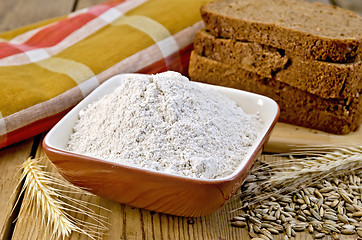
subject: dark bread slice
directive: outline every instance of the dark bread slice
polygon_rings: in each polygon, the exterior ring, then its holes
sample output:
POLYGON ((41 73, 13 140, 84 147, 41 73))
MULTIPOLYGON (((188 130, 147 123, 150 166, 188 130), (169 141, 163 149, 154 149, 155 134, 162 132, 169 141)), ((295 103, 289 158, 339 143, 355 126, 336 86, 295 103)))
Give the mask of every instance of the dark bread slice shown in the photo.
POLYGON ((352 62, 361 59, 362 51, 362 18, 355 13, 333 6, 320 3, 310 3, 305 1, 287 0, 221 0, 209 3, 201 7, 201 14, 207 28, 214 36, 218 37, 231 38, 268 45, 278 48, 288 50, 298 55, 308 58, 331 62, 352 62))
POLYGON ((241 66, 246 70, 256 73, 262 76, 271 78, 272 74, 283 68, 287 64, 288 58, 284 56, 275 48, 255 43, 238 41, 234 39, 216 38, 210 34, 207 30, 201 29, 195 34, 194 43, 194 48, 197 54, 203 56, 222 62, 229 64, 237 64, 241 66))
POLYGON ((357 129, 361 123, 362 119, 362 97, 356 97, 349 100, 337 99, 324 99, 276 80, 262 77, 254 73, 232 66, 215 61, 198 55, 192 51, 189 68, 189 73, 191 80, 240 89, 267 96, 273 99, 279 104, 281 112, 280 117, 281 121, 310 128, 312 128, 335 134, 346 134, 357 129))
POLYGON ((332 63, 314 60, 307 60, 290 52, 256 43, 238 41, 234 39, 216 38, 204 29, 197 31, 195 36, 194 45, 195 52, 199 55, 224 63, 232 65, 237 65, 237 67, 253 72, 264 77, 272 78, 273 76, 277 80, 283 82, 300 89, 317 95, 323 98, 349 98, 361 93, 362 85, 362 62, 348 63, 344 64, 340 63, 332 63))

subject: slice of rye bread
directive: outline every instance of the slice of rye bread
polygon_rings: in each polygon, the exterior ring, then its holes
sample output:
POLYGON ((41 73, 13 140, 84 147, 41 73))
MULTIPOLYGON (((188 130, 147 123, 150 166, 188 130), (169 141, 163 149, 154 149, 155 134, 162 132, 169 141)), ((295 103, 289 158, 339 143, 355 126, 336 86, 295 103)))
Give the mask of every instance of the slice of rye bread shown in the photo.
POLYGON ((284 68, 288 61, 287 56, 282 56, 284 51, 280 52, 276 48, 251 42, 244 42, 233 39, 217 38, 213 36, 205 29, 201 29, 196 32, 194 40, 194 49, 197 54, 203 56, 222 62, 229 64, 237 64, 241 66, 246 70, 259 74, 259 75, 271 78, 274 73, 284 68))
POLYGON ((256 43, 246 42, 242 42, 234 39, 216 38, 204 29, 197 31, 195 36, 194 45, 195 52, 199 55, 224 63, 236 66, 268 78, 274 77, 276 80, 287 83, 290 85, 317 95, 323 98, 347 98, 354 97, 362 92, 362 61, 351 63, 331 63, 314 60, 307 60, 290 52, 256 43))
POLYGON ((347 102, 341 99, 324 99, 276 80, 262 77, 254 73, 226 64, 215 61, 198 55, 193 51, 190 58, 189 73, 191 80, 234 88, 252 92, 270 97, 278 103, 281 111, 280 116, 280 120, 284 122, 337 134, 346 134, 357 129, 362 120, 362 97, 356 97, 347 102))
POLYGON ((333 6, 320 3, 310 3, 305 1, 287 0, 221 0, 209 3, 201 7, 201 14, 207 28, 214 36, 218 37, 231 38, 268 45, 278 48, 288 50, 303 57, 308 58, 331 62, 352 62, 361 59, 362 51, 362 18, 355 13, 333 6))

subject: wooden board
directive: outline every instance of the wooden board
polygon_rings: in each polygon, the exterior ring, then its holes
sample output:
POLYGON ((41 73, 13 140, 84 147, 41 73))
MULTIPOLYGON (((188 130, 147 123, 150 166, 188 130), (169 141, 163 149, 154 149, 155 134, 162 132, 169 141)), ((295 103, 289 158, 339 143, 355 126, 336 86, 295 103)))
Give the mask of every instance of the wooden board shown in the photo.
MULTIPOLYGON (((107 217, 108 226, 108 230, 103 233, 102 240, 125 239, 129 240, 148 239, 173 239, 171 240, 216 239, 222 240, 231 239, 241 239, 248 240, 250 239, 247 228, 238 228, 230 225, 230 220, 240 212, 234 210, 240 207, 241 200, 235 195, 228 203, 217 211, 207 216, 194 218, 179 217, 136 208, 114 202, 97 196, 81 195, 82 196, 67 193, 67 195, 107 208, 109 212, 96 207, 92 207, 93 210, 103 216, 107 217)), ((49 239, 49 234, 40 220, 28 215, 23 215, 19 214, 12 240, 20 240, 25 239, 29 240, 44 239, 49 239)), ((262 160, 266 162, 283 162, 286 157, 267 155, 261 155, 262 160)), ((295 239, 306 240, 312 240, 313 236, 306 232, 298 232, 295 239)), ((86 236, 74 232, 68 239, 73 240, 80 240, 91 239, 86 236)), ((36 157, 45 157, 44 152, 40 146, 36 157)), ((52 168, 48 161, 46 170, 56 174, 55 168, 52 168)), ((75 214, 77 218, 87 221, 91 220, 83 215, 75 214)), ((274 240, 280 240, 284 239, 284 234, 274 236, 274 240)), ((350 236, 344 236, 340 239, 351 239, 350 236)), ((62 178, 59 174, 57 178, 62 178)))
POLYGON ((0 151, 0 215, 0 239, 7 239, 11 231, 11 224, 16 216, 12 216, 12 210, 14 206, 20 191, 19 184, 20 179, 21 175, 18 171, 18 167, 29 157, 31 150, 32 140, 27 140, 29 141, 19 143, 6 148, 0 151))
POLYGON ((60 16, 70 13, 72 11, 74 0, 63 0, 59 1, 55 0, 1 0, 0 13, 0 32, 9 30, 28 24, 43 20, 49 18, 60 16))
POLYGON ((362 124, 359 128, 358 131, 350 133, 346 135, 339 135, 331 134, 324 132, 307 128, 297 126, 278 122, 274 129, 270 138, 264 149, 265 152, 280 153, 289 151, 297 146, 335 145, 362 144, 362 124))
POLYGON ((362 16, 362 1, 360 0, 335 0, 333 1, 337 4, 336 5, 344 8, 349 9, 357 13, 362 16))
POLYGON ((91 6, 105 2, 105 0, 78 0, 77 3, 75 10, 77 10, 91 6))
MULTIPOLYGON (((197 218, 192 218, 180 217, 159 213, 149 211, 132 207, 95 196, 91 196, 87 195, 77 196, 73 194, 66 194, 106 208, 111 211, 107 211, 93 207, 93 210, 108 218, 108 231, 104 232, 102 239, 106 240, 119 239, 173 239, 177 240, 200 239, 250 239, 247 229, 236 228, 230 225, 230 219, 239 212, 232 212, 240 206, 240 199, 236 196, 231 199, 227 204, 217 211, 210 215, 197 218)), ((17 240, 25 239, 29 240, 42 239, 49 239, 49 234, 42 224, 40 219, 20 214, 18 218, 12 239, 17 240)), ((283 157, 278 157, 267 155, 262 156, 264 161, 282 161, 283 157)), ((76 240, 81 240, 90 239, 83 235, 74 233, 67 239, 76 240)), ((298 239, 312 239, 312 236, 306 233, 298 233, 298 239)), ((41 146, 36 157, 42 157, 46 158, 41 146)), ((47 170, 56 174, 56 170, 47 163, 47 170)), ((78 214, 76 217, 88 221, 91 219, 78 214)), ((278 235, 275 239, 283 239, 283 235, 278 235)))
MULTIPOLYGON (((108 240, 115 239, 237 239, 235 238, 243 239, 248 236, 246 229, 240 229, 230 226, 230 220, 235 214, 230 212, 240 206, 237 196, 217 212, 206 217, 192 218, 179 217, 140 209, 121 204, 95 196, 91 196, 87 195, 77 196, 73 194, 66 194, 68 195, 95 204, 99 205, 110 210, 109 211, 93 208, 98 213, 108 218, 108 231, 105 232, 102 239, 108 240)), ((34 239, 49 239, 49 233, 41 223, 42 219, 37 219, 31 216, 19 214, 12 238, 13 239, 26 239, 30 240, 34 239)), ((85 235, 81 235, 77 233, 73 233, 68 239, 88 239, 85 235)), ((41 158, 46 157, 41 147, 39 147, 36 157, 41 158)), ((47 162, 47 170, 53 173, 57 171, 47 162)), ((76 217, 89 221, 90 219, 76 213, 76 217)), ((57 178, 62 178, 58 174, 57 178)))

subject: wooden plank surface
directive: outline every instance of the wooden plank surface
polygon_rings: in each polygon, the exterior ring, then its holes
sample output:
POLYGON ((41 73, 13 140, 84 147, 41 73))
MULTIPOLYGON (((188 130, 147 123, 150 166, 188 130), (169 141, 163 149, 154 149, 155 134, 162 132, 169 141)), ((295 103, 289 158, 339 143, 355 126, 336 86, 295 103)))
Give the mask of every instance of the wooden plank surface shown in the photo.
POLYGON ((0 153, 0 219, 0 239, 7 239, 11 231, 11 223, 14 219, 11 212, 14 206, 19 193, 19 189, 18 185, 20 180, 20 176, 18 168, 30 155, 32 143, 33 141, 29 140, 21 143, 19 143, 1 150, 0 153))
MULTIPOLYGON (((161 239, 233 239, 247 236, 247 231, 229 226, 230 217, 234 216, 229 212, 238 207, 239 201, 235 198, 218 211, 208 216, 199 218, 191 218, 179 217, 143 210, 114 202, 95 196, 91 196, 87 195, 79 196, 72 194, 67 194, 68 196, 77 197, 82 200, 99 205, 110 210, 109 211, 93 208, 94 211, 108 218, 108 231, 104 233, 103 239, 161 239)), ((40 218, 36 219, 25 214, 20 214, 15 227, 12 239, 49 239, 49 232, 45 231, 40 218)), ((75 233, 68 239, 88 239, 86 236, 75 233)), ((39 147, 36 157, 39 158, 46 158, 46 157, 41 147, 39 147)), ((53 173, 57 171, 47 162, 47 170, 53 173)), ((90 219, 79 214, 75 214, 75 216, 90 222, 90 219)), ((57 178, 61 178, 59 174, 57 178)))
MULTIPOLYGON (((108 231, 104 232, 102 239, 108 240, 117 239, 178 239, 182 240, 195 239, 250 239, 246 228, 243 229, 230 226, 230 219, 239 212, 231 212, 240 206, 240 199, 236 196, 220 209, 212 214, 207 216, 196 218, 179 217, 140 209, 121 204, 96 196, 66 194, 106 208, 111 211, 107 211, 93 207, 94 211, 108 218, 108 231)), ((20 214, 15 227, 12 239, 17 240, 26 239, 30 240, 41 239, 49 239, 49 233, 46 231, 39 218, 30 217, 25 214, 20 214)), ((265 161, 283 161, 283 157, 265 155, 261 157, 265 161)), ((74 232, 68 239, 77 240, 90 239, 83 235, 74 232)), ((312 239, 311 235, 304 233, 298 233, 297 239, 312 239)), ((46 158, 41 146, 36 156, 39 158, 46 158)), ((55 169, 47 163, 47 170, 53 173, 57 173, 55 169)), ((79 214, 73 215, 90 222, 90 219, 79 214)), ((283 235, 279 235, 274 239, 283 239, 283 235)), ((59 174, 57 178, 61 178, 59 174)))
MULTIPOLYGON (((92 207, 93 210, 108 219, 108 230, 104 232, 102 239, 106 240, 119 239, 135 240, 140 239, 161 239, 182 240, 205 239, 250 239, 247 228, 238 228, 230 225, 230 221, 232 217, 237 215, 240 211, 233 211, 240 207, 241 202, 238 196, 235 196, 221 208, 217 211, 207 216, 194 218, 179 217, 140 209, 121 204, 97 196, 66 194, 100 206, 109 210, 109 212, 96 207, 92 207)), ((42 224, 40 220, 21 213, 18 218, 12 239, 17 240, 25 239, 29 240, 42 239, 49 239, 49 234, 42 224)), ((283 162, 285 157, 269 155, 262 155, 261 158, 264 162, 283 162)), ((306 232, 298 232, 295 239, 305 240, 309 240, 313 239, 312 235, 306 232)), ((86 236, 75 233, 65 239, 76 240, 80 240, 91 239, 86 236)), ((36 157, 47 159, 41 147, 40 147, 36 157)), ((78 218, 87 221, 91 221, 90 217, 84 217, 84 215, 74 214, 78 218)), ((56 174, 55 168, 50 166, 49 161, 47 164, 47 170, 56 174)), ((274 236, 274 240, 280 240, 284 239, 284 234, 274 236)), ((340 239, 352 239, 356 236, 349 236, 345 235, 340 239)), ((62 178, 59 174, 57 178, 62 178)))
POLYGON ((39 21, 46 19, 67 14, 71 12, 74 4, 74 0, 1 0, 0 7, 0 32, 5 31, 16 28, 21 26, 39 21))
POLYGON ((339 6, 347 9, 351 9, 351 10, 356 12, 357 13, 362 16, 362 0, 332 0, 336 3, 335 4, 339 6))
POLYGON ((105 0, 78 0, 78 2, 77 2, 75 10, 83 9, 84 8, 94 5, 99 4, 105 2, 105 0))

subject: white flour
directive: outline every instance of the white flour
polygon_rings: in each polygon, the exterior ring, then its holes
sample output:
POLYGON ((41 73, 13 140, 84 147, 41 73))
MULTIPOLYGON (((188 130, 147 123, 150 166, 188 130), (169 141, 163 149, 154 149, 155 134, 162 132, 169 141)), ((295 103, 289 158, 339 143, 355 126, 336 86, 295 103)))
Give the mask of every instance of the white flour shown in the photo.
POLYGON ((74 131, 69 140, 68 150, 118 163, 144 168, 157 171, 205 179, 212 179, 224 177, 232 173, 236 168, 249 148, 253 143, 262 126, 262 122, 259 116, 247 114, 231 100, 217 92, 204 87, 200 87, 174 71, 160 74, 138 77, 131 77, 113 92, 90 104, 79 113, 79 119, 74 127, 74 131))

